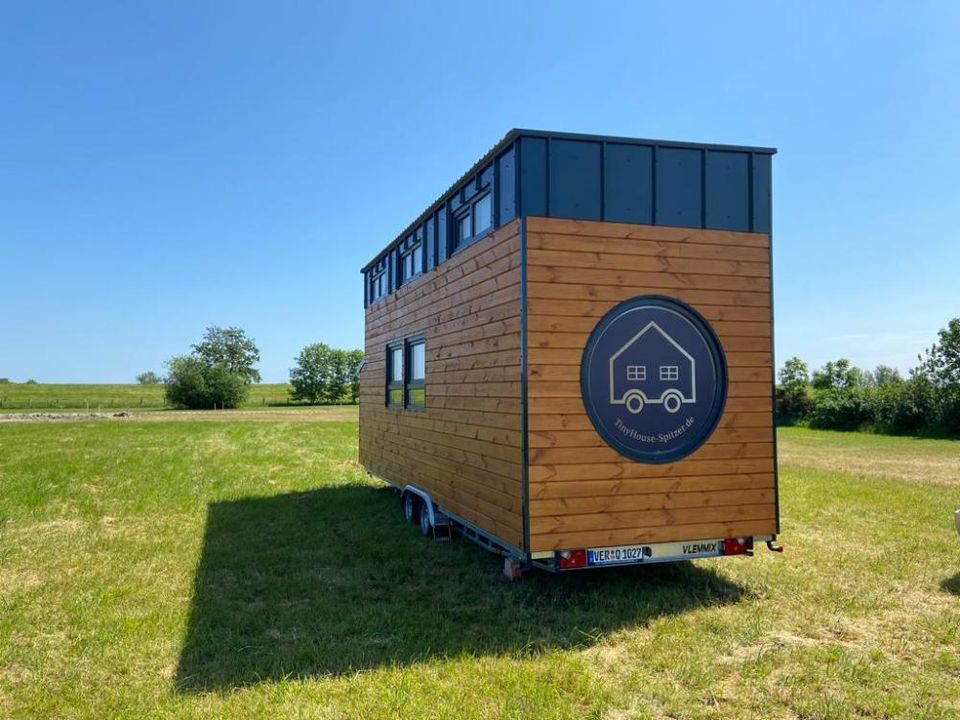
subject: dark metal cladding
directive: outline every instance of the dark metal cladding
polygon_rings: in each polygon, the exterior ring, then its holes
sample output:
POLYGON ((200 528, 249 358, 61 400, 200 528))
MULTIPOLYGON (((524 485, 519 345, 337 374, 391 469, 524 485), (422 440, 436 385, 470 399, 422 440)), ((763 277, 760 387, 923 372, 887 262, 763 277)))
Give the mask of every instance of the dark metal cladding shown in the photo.
POLYGON ((641 224, 652 224, 654 213, 653 199, 654 195, 653 150, 651 146, 610 143, 606 147, 604 159, 604 215, 608 221, 641 224))
POLYGON ((656 214, 654 220, 655 224, 682 227, 698 228, 703 226, 703 210, 702 206, 703 194, 702 159, 703 151, 693 149, 660 147, 657 152, 656 175, 656 214))
POLYGON ((710 228, 736 230, 750 227, 750 178, 751 154, 719 151, 706 152, 706 191, 705 225, 710 228))
POLYGON ((458 220, 470 210, 463 207, 482 199, 489 190, 493 198, 492 227, 462 243, 468 244, 517 217, 540 216, 742 231, 771 232, 771 158, 776 149, 612 137, 516 129, 509 132, 374 259, 363 268, 365 306, 372 301, 369 270, 387 256, 388 294, 400 287, 398 247, 412 235, 424 239, 424 272, 444 262, 456 249, 454 234, 458 229, 450 214, 458 220))
POLYGON ((522 208, 520 215, 547 215, 548 211, 547 164, 548 153, 547 138, 524 137, 519 142, 520 154, 520 164, 519 168, 520 184, 518 204, 522 208))
POLYGON ((574 140, 552 140, 549 147, 548 181, 549 193, 549 215, 553 217, 565 217, 589 220, 601 220, 603 216, 603 143, 574 140))

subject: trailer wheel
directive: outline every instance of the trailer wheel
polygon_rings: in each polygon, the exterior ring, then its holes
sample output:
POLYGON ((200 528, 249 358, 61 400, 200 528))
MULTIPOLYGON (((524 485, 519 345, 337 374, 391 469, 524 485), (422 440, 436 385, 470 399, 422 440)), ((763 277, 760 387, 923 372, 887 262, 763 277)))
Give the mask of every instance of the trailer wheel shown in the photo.
POLYGON ((408 491, 403 494, 402 499, 402 509, 404 517, 407 521, 413 523, 417 521, 418 517, 417 511, 418 509, 418 497, 413 493, 408 491))
POLYGON ((422 536, 431 536, 432 527, 430 519, 430 510, 426 502, 421 502, 420 505, 419 525, 422 536))
POLYGON ((682 405, 682 396, 676 391, 669 391, 663 395, 663 404, 665 409, 672 414, 678 412, 682 405))

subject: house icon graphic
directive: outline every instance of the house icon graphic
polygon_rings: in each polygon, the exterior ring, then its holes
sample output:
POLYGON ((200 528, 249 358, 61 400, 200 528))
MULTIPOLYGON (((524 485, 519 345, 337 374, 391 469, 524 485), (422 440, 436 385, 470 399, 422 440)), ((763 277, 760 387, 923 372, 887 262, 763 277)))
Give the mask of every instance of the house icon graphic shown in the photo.
POLYGON ((683 404, 696 404, 696 364, 694 358, 655 322, 651 321, 612 355, 609 362, 610 405, 624 405, 631 414, 640 414, 646 405, 662 404, 665 410, 671 414, 679 411, 683 404))

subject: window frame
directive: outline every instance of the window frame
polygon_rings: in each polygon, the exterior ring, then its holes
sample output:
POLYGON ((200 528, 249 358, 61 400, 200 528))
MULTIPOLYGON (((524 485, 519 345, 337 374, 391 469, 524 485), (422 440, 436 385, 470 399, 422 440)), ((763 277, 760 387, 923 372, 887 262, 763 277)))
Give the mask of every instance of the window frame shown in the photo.
POLYGON ((387 286, 387 264, 385 256, 368 272, 368 290, 369 304, 373 304, 389 294, 389 289, 387 286))
POLYGON ((642 382, 646 381, 646 365, 626 365, 627 381, 630 382, 642 382), (631 377, 631 371, 635 371, 635 377, 631 377))
POLYGON ((494 194, 492 185, 486 185, 480 188, 470 200, 466 201, 452 214, 453 226, 451 254, 459 251, 492 232, 495 228, 494 207, 494 194), (480 204, 489 199, 489 208, 488 225, 481 230, 477 230, 477 209, 480 204), (465 220, 470 233, 465 237, 461 237, 461 229, 465 220))
POLYGON ((424 272, 425 245, 421 232, 408 237, 397 249, 398 271, 401 286, 413 280, 424 272), (408 273, 407 262, 408 258, 410 262, 410 270, 408 273), (419 250, 419 263, 417 255, 419 250))
POLYGON ((405 388, 404 388, 406 368, 404 340, 396 340, 385 344, 385 406, 389 408, 403 409, 405 400, 405 388), (394 381, 394 352, 400 350, 401 371, 399 381, 394 381), (400 402, 392 402, 393 395, 395 391, 400 391, 400 402))
POLYGON ((424 411, 426 407, 425 389, 426 383, 426 342, 424 334, 417 334, 404 339, 404 361, 405 365, 404 374, 404 405, 406 409, 414 411, 424 411), (413 379, 413 364, 412 360, 413 348, 417 345, 423 346, 424 357, 423 370, 423 378, 413 379), (410 390, 423 390, 425 400, 421 403, 415 403, 410 400, 410 390))

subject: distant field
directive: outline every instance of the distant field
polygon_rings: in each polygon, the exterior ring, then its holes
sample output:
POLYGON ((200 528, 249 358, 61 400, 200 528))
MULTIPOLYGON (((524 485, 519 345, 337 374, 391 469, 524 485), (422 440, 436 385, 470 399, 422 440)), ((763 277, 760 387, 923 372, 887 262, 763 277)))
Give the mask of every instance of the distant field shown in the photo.
MULTIPOLYGON (((0 384, 0 411, 61 410, 80 410, 164 408, 163 385, 115 384, 12 384, 0 384)), ((290 385, 285 383, 259 384, 252 387, 246 407, 291 405, 289 395, 290 385)))
POLYGON ((960 441, 910 441, 851 433, 780 431, 783 555, 758 548, 756 556, 555 576, 537 572, 512 585, 501 576, 499 559, 462 539, 432 543, 402 519, 395 493, 365 476, 357 462, 357 428, 354 407, 230 413, 144 413, 120 420, 0 424, 0 718, 270 718, 461 720, 631 720, 635 718, 844 720, 960 718, 960 546, 950 513, 960 501, 955 485, 917 480, 916 462, 924 461, 924 474, 946 479, 960 467, 960 441), (872 456, 883 475, 866 472, 860 460, 872 456))

